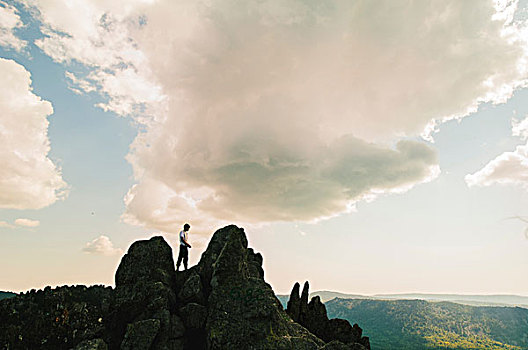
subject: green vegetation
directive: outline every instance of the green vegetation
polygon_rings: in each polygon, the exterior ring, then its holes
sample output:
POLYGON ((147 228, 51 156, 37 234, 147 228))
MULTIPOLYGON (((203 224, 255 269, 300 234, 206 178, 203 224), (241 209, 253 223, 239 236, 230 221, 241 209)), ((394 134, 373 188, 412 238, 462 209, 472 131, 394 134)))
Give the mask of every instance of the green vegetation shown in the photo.
POLYGON ((330 318, 343 318, 349 320, 352 324, 357 323, 364 329, 364 334, 370 337, 371 344, 373 349, 501 349, 515 350, 528 349, 528 309, 507 307, 479 307, 457 304, 449 302, 431 302, 420 300, 381 300, 347 299, 335 298, 325 304, 330 318))
POLYGON ((0 292, 0 300, 8 298, 13 297, 17 294, 9 292, 8 292, 0 292))

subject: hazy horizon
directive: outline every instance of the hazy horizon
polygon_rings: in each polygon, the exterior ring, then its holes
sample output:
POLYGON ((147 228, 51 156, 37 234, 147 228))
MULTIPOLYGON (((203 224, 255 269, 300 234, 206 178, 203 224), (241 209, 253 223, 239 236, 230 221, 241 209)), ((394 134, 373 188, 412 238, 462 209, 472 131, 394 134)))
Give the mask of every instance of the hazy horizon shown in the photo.
POLYGON ((322 3, 301 0, 233 2, 145 0, 98 1, 0 0, 0 71, 3 87, 0 97, 0 162, 0 263, 5 267, 0 277, 0 291, 24 291, 49 285, 96 284, 112 285, 119 261, 132 242, 162 234, 178 256, 178 232, 189 222, 190 265, 196 264, 214 230, 231 223, 244 227, 250 246, 263 255, 265 278, 277 294, 289 294, 294 282, 310 281, 311 289, 366 295, 411 293, 528 295, 528 127, 528 1, 383 1, 379 2, 334 0, 322 3))

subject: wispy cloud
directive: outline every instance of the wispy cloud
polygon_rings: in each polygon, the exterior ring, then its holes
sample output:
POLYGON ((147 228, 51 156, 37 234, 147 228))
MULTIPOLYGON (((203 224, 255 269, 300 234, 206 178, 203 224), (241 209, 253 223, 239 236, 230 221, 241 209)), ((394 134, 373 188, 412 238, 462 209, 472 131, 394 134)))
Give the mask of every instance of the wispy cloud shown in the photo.
POLYGON ((40 221, 39 220, 35 220, 24 218, 19 218, 14 221, 15 225, 24 227, 28 227, 32 228, 37 227, 40 225, 40 221))
POLYGON ((19 38, 16 34, 17 29, 23 26, 23 24, 16 8, 10 5, 4 1, 0 1, 0 46, 1 46, 13 49, 17 51, 21 51, 27 44, 27 42, 19 38))
POLYGON ((15 228, 15 226, 5 221, 0 221, 0 227, 7 228, 15 228))
POLYGON ((109 238, 109 237, 102 235, 95 239, 90 242, 86 243, 85 247, 82 250, 87 253, 93 254, 110 256, 113 255, 119 255, 123 254, 123 250, 119 248, 115 248, 109 238))
POLYGON ((0 221, 0 227, 14 229, 22 227, 29 228, 34 228, 39 226, 40 225, 40 221, 26 218, 19 218, 15 220, 14 221, 12 225, 11 223, 4 221, 0 221))

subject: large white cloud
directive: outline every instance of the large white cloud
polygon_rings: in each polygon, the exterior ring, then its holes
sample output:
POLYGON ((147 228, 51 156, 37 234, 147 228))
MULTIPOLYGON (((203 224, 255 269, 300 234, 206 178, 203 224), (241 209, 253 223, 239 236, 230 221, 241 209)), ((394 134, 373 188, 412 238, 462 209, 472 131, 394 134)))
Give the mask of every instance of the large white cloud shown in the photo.
MULTIPOLYGON (((140 221, 154 223, 162 230, 181 226, 181 220, 196 222, 213 218, 216 222, 226 220, 247 222, 303 220, 332 216, 349 209, 352 200, 384 191, 403 189, 415 183, 431 179, 437 172, 435 154, 430 148, 420 143, 409 141, 401 141, 394 150, 373 145, 352 137, 344 137, 327 146, 315 138, 311 142, 322 148, 312 155, 301 155, 283 150, 272 139, 266 143, 257 136, 248 135, 248 143, 233 144, 233 149, 225 157, 208 160, 199 154, 186 160, 182 154, 183 164, 175 163, 138 165, 149 174, 129 192, 126 203, 128 209, 127 216, 133 213, 140 221), (158 180, 150 177, 153 168, 163 177, 158 180), (262 148, 269 149, 269 154, 257 154, 262 148)), ((162 152, 170 146, 163 141, 146 148, 151 152, 162 152)), ((132 162, 154 158, 141 154, 135 154, 132 162)), ((178 152, 174 152, 174 156, 179 158, 178 152)))
POLYGON ((523 23, 513 22, 516 1, 362 1, 309 2, 305 1, 157 1, 126 2, 78 1, 66 7, 59 1, 36 1, 48 36, 37 44, 56 61, 67 62, 75 60, 93 68, 90 73, 74 78, 86 92, 93 86, 109 99, 103 107, 121 114, 135 116, 143 126, 128 155, 138 182, 127 194, 125 220, 176 233, 183 220, 203 220, 204 225, 220 220, 254 222, 281 220, 313 220, 349 210, 354 201, 377 194, 409 189, 414 184, 431 180, 438 172, 434 152, 423 143, 399 140, 420 135, 429 137, 437 122, 467 115, 483 102, 503 103, 515 89, 526 84, 526 47, 523 23))
POLYGON ((47 133, 49 123, 46 117, 54 112, 51 103, 43 100, 32 92, 30 74, 24 67, 13 61, 0 58, 0 73, 4 87, 0 96, 0 141, 1 145, 0 154, 0 208, 33 209, 41 208, 51 204, 65 196, 66 184, 62 178, 60 170, 48 157, 50 149, 50 144, 47 133))

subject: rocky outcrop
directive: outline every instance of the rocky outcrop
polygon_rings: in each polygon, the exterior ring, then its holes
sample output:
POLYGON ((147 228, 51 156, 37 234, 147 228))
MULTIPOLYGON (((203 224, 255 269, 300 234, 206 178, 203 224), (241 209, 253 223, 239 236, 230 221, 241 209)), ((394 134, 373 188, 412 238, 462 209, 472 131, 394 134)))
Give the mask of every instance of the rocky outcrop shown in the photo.
POLYGON ((198 264, 185 271, 175 272, 172 250, 162 237, 134 242, 122 259, 115 276, 116 289, 100 286, 87 287, 83 286, 51 288, 21 294, 0 302, 0 349, 161 349, 166 350, 191 349, 365 349, 360 343, 352 342, 350 334, 357 329, 336 320, 327 320, 325 307, 319 300, 308 303, 307 287, 299 299, 297 283, 288 306, 288 313, 284 310, 269 284, 265 282, 261 255, 249 248, 244 230, 232 225, 216 231, 198 264), (340 332, 330 335, 317 328, 319 320, 329 323, 340 332))
POLYGON ((325 344, 319 339, 288 317, 272 290, 271 286, 263 280, 262 257, 247 248, 247 241, 244 231, 234 226, 229 226, 217 232, 211 242, 198 266, 202 275, 210 288, 208 296, 208 314, 205 328, 208 349, 317 349, 325 344))
POLYGON ((171 322, 179 322, 171 317, 178 305, 175 287, 175 273, 172 249, 163 238, 158 236, 146 241, 137 241, 132 244, 122 259, 115 276, 114 302, 110 308, 107 325, 110 335, 108 340, 110 348, 133 349, 170 349, 183 344, 183 337, 176 338, 171 335, 170 331, 174 326, 171 322))
POLYGON ((313 297, 308 303, 309 288, 309 284, 307 280, 304 284, 301 296, 299 298, 299 291, 300 285, 296 282, 291 292, 286 311, 292 319, 305 327, 312 333, 327 343, 325 349, 339 349, 343 348, 362 349, 370 349, 369 338, 362 336, 362 329, 355 323, 352 327, 347 320, 341 319, 328 319, 326 308, 318 296, 313 297))

